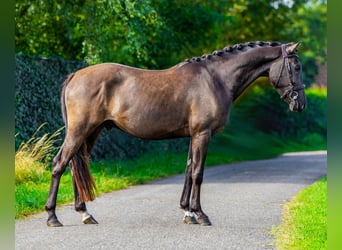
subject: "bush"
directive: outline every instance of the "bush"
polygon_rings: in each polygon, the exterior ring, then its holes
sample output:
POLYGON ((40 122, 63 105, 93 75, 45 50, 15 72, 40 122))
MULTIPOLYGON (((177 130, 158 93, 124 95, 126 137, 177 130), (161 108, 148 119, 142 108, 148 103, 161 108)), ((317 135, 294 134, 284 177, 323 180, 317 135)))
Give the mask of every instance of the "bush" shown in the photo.
POLYGON ((16 59, 15 78, 16 82, 15 91, 15 131, 17 135, 15 141, 16 148, 17 150, 21 142, 29 140, 31 136, 41 124, 45 123, 46 125, 38 131, 38 135, 46 133, 51 133, 64 126, 60 110, 60 92, 65 76, 78 69, 86 66, 85 62, 73 61, 66 61, 59 58, 45 58, 31 57, 16 55, 16 59))
POLYGON ((246 122, 264 132, 269 133, 274 133, 280 136, 295 137, 299 137, 303 138, 310 134, 314 134, 322 136, 326 139, 326 131, 327 127, 326 122, 326 89, 322 88, 310 88, 305 90, 307 98, 307 106, 305 110, 299 113, 290 111, 287 104, 283 101, 279 99, 279 96, 273 88, 257 85, 241 98, 236 106, 236 111, 231 114, 235 119, 246 122))

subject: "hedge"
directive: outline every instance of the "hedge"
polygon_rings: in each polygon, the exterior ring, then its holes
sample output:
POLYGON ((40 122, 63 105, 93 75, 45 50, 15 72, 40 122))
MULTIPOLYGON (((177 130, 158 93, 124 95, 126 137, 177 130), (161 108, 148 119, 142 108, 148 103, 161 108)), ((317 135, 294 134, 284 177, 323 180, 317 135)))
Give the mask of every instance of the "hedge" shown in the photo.
POLYGON ((322 88, 310 88, 305 90, 307 100, 306 107, 303 112, 291 112, 289 109, 287 104, 282 100, 280 100, 278 93, 273 88, 264 86, 262 87, 257 86, 252 92, 246 95, 241 102, 236 105, 236 109, 239 112, 232 112, 232 116, 235 116, 234 119, 249 123, 257 129, 266 133, 273 133, 279 136, 293 137, 294 138, 304 137, 309 134, 318 134, 326 138, 327 125, 326 120, 326 111, 327 107, 326 96, 326 89, 322 88))
POLYGON ((15 76, 16 85, 15 86, 15 124, 16 140, 16 149, 22 141, 27 141, 41 124, 46 123, 40 132, 45 133, 55 131, 64 125, 62 119, 60 108, 60 94, 62 83, 68 74, 78 69, 85 67, 86 63, 75 61, 66 61, 59 58, 47 58, 29 57, 20 55, 16 55, 15 76))

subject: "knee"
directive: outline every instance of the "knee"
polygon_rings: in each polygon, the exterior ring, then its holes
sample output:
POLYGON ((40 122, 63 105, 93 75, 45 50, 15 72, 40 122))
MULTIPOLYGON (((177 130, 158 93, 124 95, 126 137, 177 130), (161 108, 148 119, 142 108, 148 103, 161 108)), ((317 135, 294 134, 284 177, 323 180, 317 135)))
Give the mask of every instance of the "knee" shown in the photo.
POLYGON ((53 159, 52 165, 55 166, 56 166, 60 159, 60 156, 58 155, 56 155, 53 159))
POLYGON ((192 173, 187 172, 185 175, 186 180, 191 181, 192 181, 192 173))
POLYGON ((58 154, 54 157, 53 162, 52 175, 57 177, 62 175, 64 172, 66 168, 67 164, 62 159, 60 154, 58 154))
POLYGON ((66 168, 66 166, 62 166, 58 164, 59 165, 54 165, 52 171, 52 176, 56 177, 60 177, 64 172, 66 168))
POLYGON ((53 159, 53 166, 57 165, 58 161, 59 163, 61 159, 62 150, 63 150, 61 147, 60 149, 56 155, 53 159))

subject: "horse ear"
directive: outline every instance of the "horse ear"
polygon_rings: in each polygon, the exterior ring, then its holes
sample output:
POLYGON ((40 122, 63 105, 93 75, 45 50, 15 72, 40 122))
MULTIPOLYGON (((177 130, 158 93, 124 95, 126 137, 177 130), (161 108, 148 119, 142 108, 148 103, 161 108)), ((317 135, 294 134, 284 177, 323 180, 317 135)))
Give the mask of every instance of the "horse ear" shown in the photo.
POLYGON ((297 48, 301 43, 302 42, 299 42, 295 43, 291 43, 287 45, 286 50, 286 51, 288 54, 295 53, 297 48))

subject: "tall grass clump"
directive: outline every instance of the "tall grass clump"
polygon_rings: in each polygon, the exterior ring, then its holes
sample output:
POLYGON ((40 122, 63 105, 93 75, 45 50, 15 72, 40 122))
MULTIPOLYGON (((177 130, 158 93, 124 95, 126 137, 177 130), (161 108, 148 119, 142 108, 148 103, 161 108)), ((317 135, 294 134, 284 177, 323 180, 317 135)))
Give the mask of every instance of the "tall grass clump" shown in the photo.
POLYGON ((27 142, 22 142, 19 147, 15 154, 15 185, 20 184, 29 181, 37 182, 43 177, 45 169, 46 170, 50 164, 53 153, 55 153, 57 149, 56 142, 60 141, 57 139, 61 132, 62 128, 50 135, 47 133, 39 137, 37 136, 42 127, 46 124, 45 123, 38 127, 38 128, 27 142))

